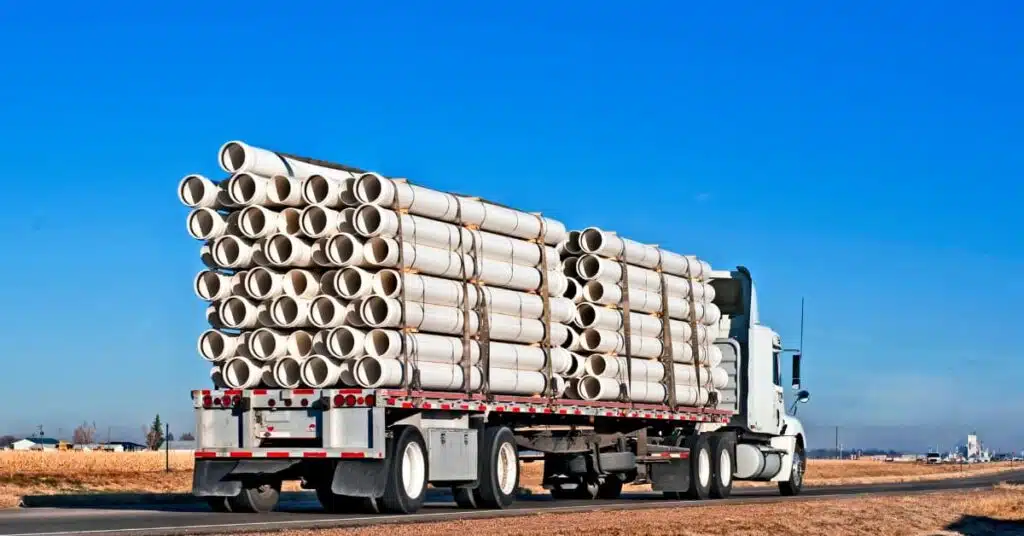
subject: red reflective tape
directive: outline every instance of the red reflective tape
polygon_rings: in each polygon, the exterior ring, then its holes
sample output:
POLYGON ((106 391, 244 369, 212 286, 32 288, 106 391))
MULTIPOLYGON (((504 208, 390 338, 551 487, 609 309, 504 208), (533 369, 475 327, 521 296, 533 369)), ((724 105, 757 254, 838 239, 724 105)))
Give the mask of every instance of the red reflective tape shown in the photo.
POLYGON ((328 453, 321 451, 317 452, 304 452, 303 455, 304 458, 326 458, 328 453))
POLYGON ((362 394, 364 389, 360 389, 356 388, 357 389, 338 389, 337 392, 341 394, 362 394))
POLYGON ((652 418, 652 414, 648 413, 644 414, 645 418, 652 418))
POLYGON ((195 458, 213 458, 217 456, 216 452, 209 452, 197 451, 193 454, 195 458))
POLYGON ((517 413, 521 411, 521 408, 517 406, 511 408, 511 411, 517 413))
POLYGON ((452 409, 452 408, 451 404, 443 403, 439 406, 443 410, 448 410, 452 409))
POLYGON ((559 409, 559 413, 562 414, 567 414, 568 410, 563 408, 561 409, 559 409))
POLYGON ((544 408, 543 412, 546 413, 553 413, 553 410, 550 408, 544 408))
POLYGON ((223 392, 224 394, 230 396, 239 395, 243 394, 241 390, 227 390, 223 392))
POLYGON ((314 394, 315 390, 313 389, 294 389, 291 393, 298 395, 310 395, 314 394))
POLYGON ((200 391, 202 395, 210 395, 211 393, 211 391, 207 389, 200 391))
POLYGON ((365 452, 344 452, 339 456, 342 458, 365 458, 365 452))
POLYGON ((250 458, 253 456, 252 452, 242 451, 233 451, 229 453, 229 457, 234 458, 250 458))
POLYGON ((402 408, 413 408, 413 404, 409 402, 403 402, 401 405, 402 408))
POLYGON ((536 412, 536 408, 535 408, 531 406, 531 407, 528 408, 528 412, 530 413, 534 413, 536 412))
POLYGON ((607 413, 606 411, 606 416, 610 416, 608 417, 614 416, 614 412, 608 411, 607 413))
POLYGON ((497 406, 495 409, 495 411, 499 412, 503 412, 505 410, 504 406, 497 406))
POLYGON ((281 452, 273 451, 271 452, 267 452, 266 457, 271 458, 286 458, 290 457, 290 453, 288 452, 281 452))
POLYGON ((264 389, 257 389, 253 390, 253 395, 264 395, 268 394, 268 390, 264 389))

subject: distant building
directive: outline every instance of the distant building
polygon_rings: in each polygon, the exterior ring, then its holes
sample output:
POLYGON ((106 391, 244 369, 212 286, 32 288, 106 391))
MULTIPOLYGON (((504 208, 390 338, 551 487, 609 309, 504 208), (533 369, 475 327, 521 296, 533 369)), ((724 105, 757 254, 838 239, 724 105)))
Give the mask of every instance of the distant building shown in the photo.
POLYGON ((24 451, 37 450, 54 451, 58 450, 60 443, 58 440, 52 438, 38 437, 33 437, 16 441, 11 445, 12 450, 24 451))
POLYGON ((132 442, 124 441, 107 442, 105 445, 113 450, 120 452, 132 452, 148 450, 148 447, 144 445, 132 442), (120 450, 116 450, 119 446, 120 450))

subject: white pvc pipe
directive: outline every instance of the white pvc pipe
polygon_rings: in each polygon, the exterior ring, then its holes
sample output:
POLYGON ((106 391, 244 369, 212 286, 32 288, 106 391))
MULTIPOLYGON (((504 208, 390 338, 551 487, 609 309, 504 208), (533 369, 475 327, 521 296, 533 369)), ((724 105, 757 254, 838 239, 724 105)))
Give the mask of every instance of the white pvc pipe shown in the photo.
POLYGON ((212 241, 207 241, 200 248, 200 259, 203 265, 214 270, 220 268, 214 259, 212 252, 212 241))
POLYGON ((211 208, 202 207, 191 210, 187 218, 187 230, 193 238, 201 240, 211 240, 229 234, 234 234, 238 232, 238 213, 224 215, 211 208))
MULTIPOLYGON (((469 256, 450 251, 432 247, 404 242, 404 266, 399 266, 399 242, 390 238, 373 237, 363 247, 364 257, 370 265, 385 268, 405 268, 440 277, 460 278, 477 273, 477 263, 469 256)), ((541 271, 536 268, 489 260, 485 260, 479 264, 479 279, 486 284, 516 290, 538 290, 541 285, 541 271)), ((550 271, 548 275, 549 293, 554 296, 562 295, 568 283, 566 277, 559 272, 550 271)), ((557 263, 552 269, 558 269, 557 263)))
MULTIPOLYGON (((406 302, 405 326, 423 331, 445 334, 461 334, 463 330, 463 309, 457 308, 411 302, 406 302)), ((525 343, 540 342, 544 336, 544 326, 543 321, 498 314, 490 314, 490 338, 494 340, 525 343)), ((378 328, 401 328, 402 304, 399 300, 377 296, 372 296, 363 300, 360 310, 361 317, 367 326, 378 328)), ((551 323, 551 345, 560 345, 571 337, 569 330, 564 324, 551 323)), ((471 311, 469 315, 469 333, 474 334, 479 330, 479 315, 471 311)))
MULTIPOLYGON (((365 388, 391 387, 402 385, 404 366, 398 360, 390 359, 382 359, 366 356, 357 360, 354 366, 354 374, 357 384, 365 388)), ((419 371, 420 386, 424 389, 433 390, 458 390, 463 388, 463 370, 460 365, 423 362, 414 367, 419 371)), ((475 390, 480 388, 482 381, 481 371, 475 367, 471 367, 470 384, 469 388, 475 390)))
POLYGON ((352 173, 316 165, 289 158, 268 150, 254 147, 237 140, 225 143, 218 152, 221 168, 230 173, 243 172, 248 172, 270 177, 277 175, 302 178, 317 174, 340 179, 354 176, 352 173))
POLYGON ((324 248, 324 253, 328 261, 329 266, 345 267, 352 266, 365 266, 368 264, 365 259, 364 254, 364 245, 362 241, 354 235, 350 233, 341 233, 329 237, 324 248))
POLYGON ((491 367, 489 378, 489 387, 491 392, 498 394, 513 394, 530 395, 543 393, 547 384, 545 374, 541 372, 491 367))
MULTIPOLYGON (((360 315, 358 307, 359 302, 350 302, 328 295, 319 295, 312 299, 309 306, 309 320, 311 324, 319 328, 324 329, 339 327, 345 325, 357 325, 351 321, 360 315)), ((363 320, 359 318, 359 324, 363 320)))
MULTIPOLYGON (((617 379, 606 377, 586 376, 577 383, 577 393, 581 399, 593 401, 602 400, 618 400, 620 393, 620 383, 617 379)), ((629 386, 629 396, 632 401, 642 403, 662 403, 666 401, 667 393, 664 385, 654 382, 633 381, 629 386)), ((676 385, 676 399, 678 405, 687 406, 702 405, 706 403, 708 398, 708 390, 690 386, 676 385)))
POLYGON ((270 204, 279 206, 298 207, 305 205, 305 202, 302 197, 301 184, 301 180, 283 175, 276 175, 271 177, 271 181, 267 191, 267 198, 270 204))
POLYGON ((339 360, 321 355, 312 355, 302 363, 300 372, 304 385, 315 388, 323 388, 332 387, 341 384, 347 386, 354 386, 355 382, 352 373, 353 360, 339 360))
POLYGON ((246 272, 244 280, 244 285, 245 293, 251 297, 258 300, 268 300, 280 296, 284 294, 284 274, 265 267, 256 267, 246 272))
POLYGON ((274 266, 283 267, 308 267, 313 265, 311 244, 295 236, 281 233, 276 233, 265 239, 264 252, 268 261, 274 266))
POLYGON ((211 252, 214 262, 219 266, 225 268, 247 268, 253 265, 253 259, 255 250, 252 242, 234 235, 223 235, 214 240, 211 248, 211 252))
POLYGON ((180 202, 191 208, 199 208, 203 207, 213 209, 230 208, 233 204, 225 191, 215 182, 201 175, 193 174, 184 177, 180 182, 178 188, 178 197, 180 202))
POLYGON ((253 358, 263 361, 269 361, 287 355, 291 355, 295 357, 304 357, 312 354, 313 338, 311 332, 299 330, 289 333, 269 328, 263 327, 252 332, 248 339, 248 351, 253 358))
POLYGON ((287 355, 277 359, 273 362, 272 369, 275 382, 282 388, 289 389, 299 388, 302 384, 301 367, 306 358, 299 358, 287 355))
POLYGON ((567 278, 566 284, 566 288, 562 295, 577 304, 583 302, 584 298, 583 286, 575 279, 571 278, 567 278))
POLYGON ((244 294, 244 278, 248 275, 244 270, 232 275, 210 270, 205 270, 198 273, 194 279, 194 283, 193 287, 196 294, 199 298, 208 301, 212 301, 224 299, 233 294, 244 294))
POLYGON ((235 174, 227 180, 225 189, 229 197, 238 206, 263 205, 269 204, 267 195, 271 182, 270 178, 249 173, 242 172, 235 174))
POLYGON ((568 257, 561 260, 561 270, 563 274, 570 278, 578 278, 577 266, 579 259, 578 257, 568 257))
MULTIPOLYGON (((581 346, 585 351, 597 353, 606 353, 625 354, 625 337, 620 333, 601 329, 587 328, 581 335, 581 346)), ((633 335, 631 339, 631 345, 630 352, 633 357, 646 358, 659 358, 663 350, 661 341, 656 338, 633 335)), ((692 362, 692 348, 690 344, 673 342, 672 349, 673 362, 692 362)), ((700 362, 707 362, 709 349, 707 346, 700 346, 700 362)))
POLYGON ((354 176, 342 178, 325 176, 319 174, 310 176, 302 181, 302 198, 311 205, 319 205, 334 208, 353 207, 359 204, 353 193, 353 188, 355 181, 354 176))
POLYGON ((710 275, 711 267, 707 263, 691 256, 685 256, 662 250, 655 246, 643 244, 594 227, 590 227, 580 232, 580 247, 585 252, 611 258, 623 257, 627 263, 653 269, 658 267, 660 261, 662 270, 667 273, 680 276, 702 279, 710 275))
POLYGON ((223 364, 222 370, 223 380, 231 389, 250 389, 258 386, 263 379, 263 366, 247 358, 241 357, 232 357, 223 364))
MULTIPOLYGON (((622 264, 593 254, 587 254, 578 258, 572 269, 580 278, 587 281, 598 280, 618 284, 622 278, 622 264)), ((688 299, 692 290, 697 301, 709 302, 714 300, 715 296, 714 288, 708 283, 686 279, 681 277, 666 274, 664 278, 669 294, 679 298, 688 299)), ((631 289, 635 288, 656 293, 661 293, 661 278, 656 271, 630 265, 627 269, 627 278, 631 289)))
POLYGON ((221 362, 237 355, 241 355, 245 352, 239 352, 246 346, 249 333, 245 332, 237 335, 230 334, 214 329, 208 329, 201 334, 197 343, 198 350, 201 356, 206 360, 212 362, 221 362))
POLYGON ((565 253, 571 256, 576 256, 580 255, 584 252, 580 247, 580 232, 574 230, 567 233, 564 247, 565 253))
MULTIPOLYGON (((470 284, 466 286, 471 309, 479 304, 482 295, 492 313, 535 319, 543 318, 543 300, 539 295, 493 287, 483 287, 480 293, 475 285, 470 284)), ((405 298, 410 301, 455 307, 462 307, 464 291, 463 282, 418 274, 405 274, 405 298)), ((402 298, 402 277, 397 270, 385 269, 372 276, 372 289, 379 296, 391 298, 402 298)), ((571 322, 575 316, 574 304, 568 298, 554 297, 549 299, 551 322, 564 323, 571 322)))
POLYGON ((300 269, 292 269, 287 272, 283 278, 282 285, 285 295, 301 298, 312 298, 320 293, 320 283, 318 275, 308 270, 300 269))
MULTIPOLYGON (((587 301, 604 305, 618 305, 623 303, 624 297, 621 287, 608 281, 589 281, 584 287, 584 296, 587 301)), ((662 311, 662 297, 660 293, 649 292, 636 288, 629 288, 629 304, 632 311, 652 313, 662 311)), ((695 302, 695 311, 698 322, 708 325, 716 324, 721 317, 721 311, 715 303, 695 302)), ((667 299, 668 313, 671 318, 689 319, 691 313, 689 301, 670 295, 667 299)))
MULTIPOLYGON (((559 259, 556 249, 549 246, 541 247, 534 243, 484 231, 473 231, 462 227, 423 217, 403 214, 401 220, 402 235, 406 241, 469 254, 475 251, 479 241, 479 253, 483 258, 520 265, 535 267, 541 264, 542 252, 547 256, 548 270, 557 270, 559 259)), ((363 205, 357 209, 353 217, 354 225, 358 233, 366 237, 397 238, 399 233, 399 216, 396 212, 374 205, 363 205)))
POLYGON ((308 327, 312 325, 310 321, 309 315, 311 300, 284 295, 273 299, 268 308, 272 320, 275 326, 286 328, 308 327))
POLYGON ((280 211, 275 211, 259 205, 245 207, 239 212, 238 225, 240 232, 247 237, 254 239, 266 237, 276 233, 297 234, 299 230, 299 218, 300 212, 294 208, 286 208, 280 211))
POLYGON ((304 208, 301 213, 300 222, 300 227, 303 233, 309 237, 318 238, 332 236, 342 232, 349 233, 354 233, 353 219, 356 209, 348 208, 338 211, 318 205, 313 205, 304 208))
POLYGON ((577 351, 581 349, 581 338, 579 333, 575 330, 571 328, 567 328, 567 333, 568 337, 559 346, 572 352, 577 351))
POLYGON ((365 353, 365 339, 366 335, 364 331, 348 326, 339 326, 328 331, 325 337, 326 348, 331 355, 340 359, 348 359, 362 357, 365 353))
POLYGON ((219 303, 218 314, 221 321, 226 327, 236 329, 243 329, 254 328, 260 325, 260 304, 252 301, 247 298, 235 295, 237 296, 231 296, 219 303))
MULTIPOLYGON (((402 354, 402 341, 404 337, 410 361, 418 361, 456 364, 462 362, 464 349, 462 338, 422 333, 403 333, 395 330, 373 329, 363 338, 365 355, 386 359, 399 359, 402 354)), ((489 347, 489 359, 492 367, 539 371, 546 369, 547 357, 540 347, 491 341, 489 347)), ((569 351, 562 348, 550 348, 552 370, 556 375, 568 372, 574 364, 573 358, 569 351)), ((470 362, 475 365, 481 360, 479 341, 471 340, 469 346, 470 362)))
MULTIPOLYGON (((593 328, 614 331, 623 330, 623 311, 600 306, 590 303, 582 303, 576 306, 576 315, 574 319, 574 324, 582 328, 593 328)), ((630 317, 631 334, 647 337, 661 338, 662 334, 662 320, 658 317, 646 314, 631 312, 630 317)), ((686 341, 692 337, 692 330, 690 324, 679 320, 670 320, 670 327, 671 335, 673 340, 686 341)), ((709 328, 703 325, 697 324, 698 342, 706 342, 709 338, 709 328)))
MULTIPOLYGON (((588 357, 586 363, 586 371, 588 375, 614 378, 621 382, 625 381, 627 377, 626 366, 627 358, 620 356, 595 354, 588 357)), ((637 382, 660 382, 665 379, 666 373, 663 363, 654 360, 629 358, 632 371, 632 381, 637 382)), ((723 388, 728 380, 728 373, 723 368, 709 368, 701 366, 699 384, 711 384, 716 388, 723 388)), ((691 386, 696 386, 698 382, 697 371, 690 365, 680 363, 673 367, 676 385, 691 386)))
POLYGON ((393 209, 407 209, 410 213, 451 223, 459 223, 456 218, 461 216, 461 223, 476 225, 484 230, 525 239, 539 238, 543 229, 543 242, 553 246, 567 237, 565 225, 558 221, 495 205, 476 199, 456 196, 386 178, 373 173, 368 173, 359 177, 354 186, 355 197, 361 202, 378 205, 393 209))
POLYGON ((571 363, 569 369, 564 374, 565 377, 571 379, 577 379, 583 377, 586 372, 585 366, 586 358, 580 354, 572 353, 571 356, 571 363))
POLYGON ((211 326, 218 329, 227 327, 220 318, 219 309, 221 304, 217 302, 213 302, 205 309, 205 316, 208 323, 211 326))
POLYGON ((216 389, 223 389, 228 388, 227 384, 224 381, 222 370, 222 368, 220 365, 216 365, 210 368, 210 378, 216 389))

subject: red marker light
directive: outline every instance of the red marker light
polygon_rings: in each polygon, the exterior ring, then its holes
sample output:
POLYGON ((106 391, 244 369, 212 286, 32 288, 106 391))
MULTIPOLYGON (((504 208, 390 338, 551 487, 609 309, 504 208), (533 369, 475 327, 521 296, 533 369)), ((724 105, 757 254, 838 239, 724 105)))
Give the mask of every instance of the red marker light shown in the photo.
POLYGON ((333 397, 333 403, 335 407, 343 407, 345 402, 344 397, 343 395, 339 394, 338 394, 333 397))
POLYGON ((346 405, 351 406, 355 406, 356 404, 356 397, 353 395, 347 395, 345 399, 346 405))

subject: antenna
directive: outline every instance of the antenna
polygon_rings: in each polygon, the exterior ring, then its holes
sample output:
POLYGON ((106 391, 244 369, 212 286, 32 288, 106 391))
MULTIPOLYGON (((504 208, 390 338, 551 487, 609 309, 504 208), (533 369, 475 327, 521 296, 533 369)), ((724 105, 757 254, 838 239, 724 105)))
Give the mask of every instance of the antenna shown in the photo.
POLYGON ((805 303, 805 299, 803 296, 801 299, 800 332, 799 339, 799 344, 798 348, 802 355, 803 351, 804 327, 804 320, 805 316, 804 313, 805 309, 804 307, 805 303))

